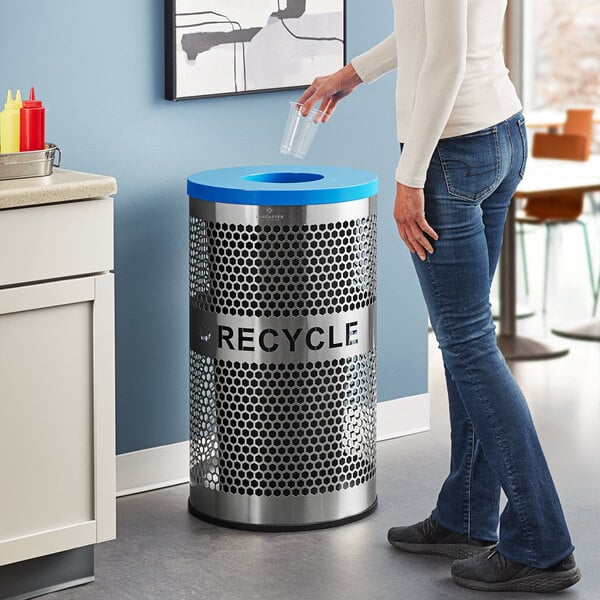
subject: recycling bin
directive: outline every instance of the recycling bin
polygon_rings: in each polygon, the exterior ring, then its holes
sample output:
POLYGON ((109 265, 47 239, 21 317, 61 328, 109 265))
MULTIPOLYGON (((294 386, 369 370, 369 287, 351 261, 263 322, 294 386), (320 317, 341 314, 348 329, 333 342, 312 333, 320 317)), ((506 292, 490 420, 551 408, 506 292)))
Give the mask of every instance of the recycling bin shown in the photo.
POLYGON ((226 526, 259 530, 291 530, 327 527, 363 518, 376 508, 376 341, 375 337, 377 254, 376 175, 366 171, 328 167, 266 167, 231 168, 200 172, 188 177, 189 213, 190 377, 190 512, 201 519, 226 526))

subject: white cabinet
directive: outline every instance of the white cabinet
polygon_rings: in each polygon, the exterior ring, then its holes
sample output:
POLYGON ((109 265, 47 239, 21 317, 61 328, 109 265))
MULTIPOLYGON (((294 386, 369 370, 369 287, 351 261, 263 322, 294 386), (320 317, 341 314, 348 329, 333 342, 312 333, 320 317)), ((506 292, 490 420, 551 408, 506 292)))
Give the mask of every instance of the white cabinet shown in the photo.
POLYGON ((89 545, 115 538, 114 326, 113 225, 112 198, 105 197, 57 204, 0 210, 0 566, 89 545))

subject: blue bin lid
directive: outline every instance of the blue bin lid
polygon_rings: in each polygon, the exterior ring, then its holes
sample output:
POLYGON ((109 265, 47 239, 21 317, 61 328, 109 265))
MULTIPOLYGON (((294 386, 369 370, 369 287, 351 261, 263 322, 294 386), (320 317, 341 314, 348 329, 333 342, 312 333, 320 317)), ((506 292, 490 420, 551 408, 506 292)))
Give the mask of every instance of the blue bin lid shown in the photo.
POLYGON ((378 193, 378 179, 376 173, 348 168, 313 166, 277 165, 279 166, 252 166, 228 168, 198 172, 190 176, 187 181, 187 191, 191 198, 222 203, 277 206, 323 204, 344 202, 368 198, 378 193))

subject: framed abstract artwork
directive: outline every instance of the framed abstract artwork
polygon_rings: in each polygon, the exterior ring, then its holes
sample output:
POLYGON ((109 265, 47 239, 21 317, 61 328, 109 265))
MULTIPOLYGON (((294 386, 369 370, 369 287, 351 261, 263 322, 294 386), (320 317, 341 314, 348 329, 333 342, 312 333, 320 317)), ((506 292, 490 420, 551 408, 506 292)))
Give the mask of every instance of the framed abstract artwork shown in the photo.
POLYGON ((165 97, 170 100, 177 100, 298 88, 309 85, 315 77, 332 72, 342 67, 345 62, 345 0, 165 0, 165 97))

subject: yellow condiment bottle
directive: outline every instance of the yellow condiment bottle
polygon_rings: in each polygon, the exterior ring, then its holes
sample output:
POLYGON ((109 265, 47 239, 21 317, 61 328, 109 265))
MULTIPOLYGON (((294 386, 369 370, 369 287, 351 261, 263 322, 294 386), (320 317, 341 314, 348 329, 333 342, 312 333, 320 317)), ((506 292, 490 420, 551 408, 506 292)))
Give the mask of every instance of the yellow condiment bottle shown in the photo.
POLYGON ((20 110, 22 106, 21 92, 17 89, 16 97, 13 101, 11 89, 7 94, 7 99, 3 110, 0 114, 0 153, 15 153, 20 151, 20 110))

